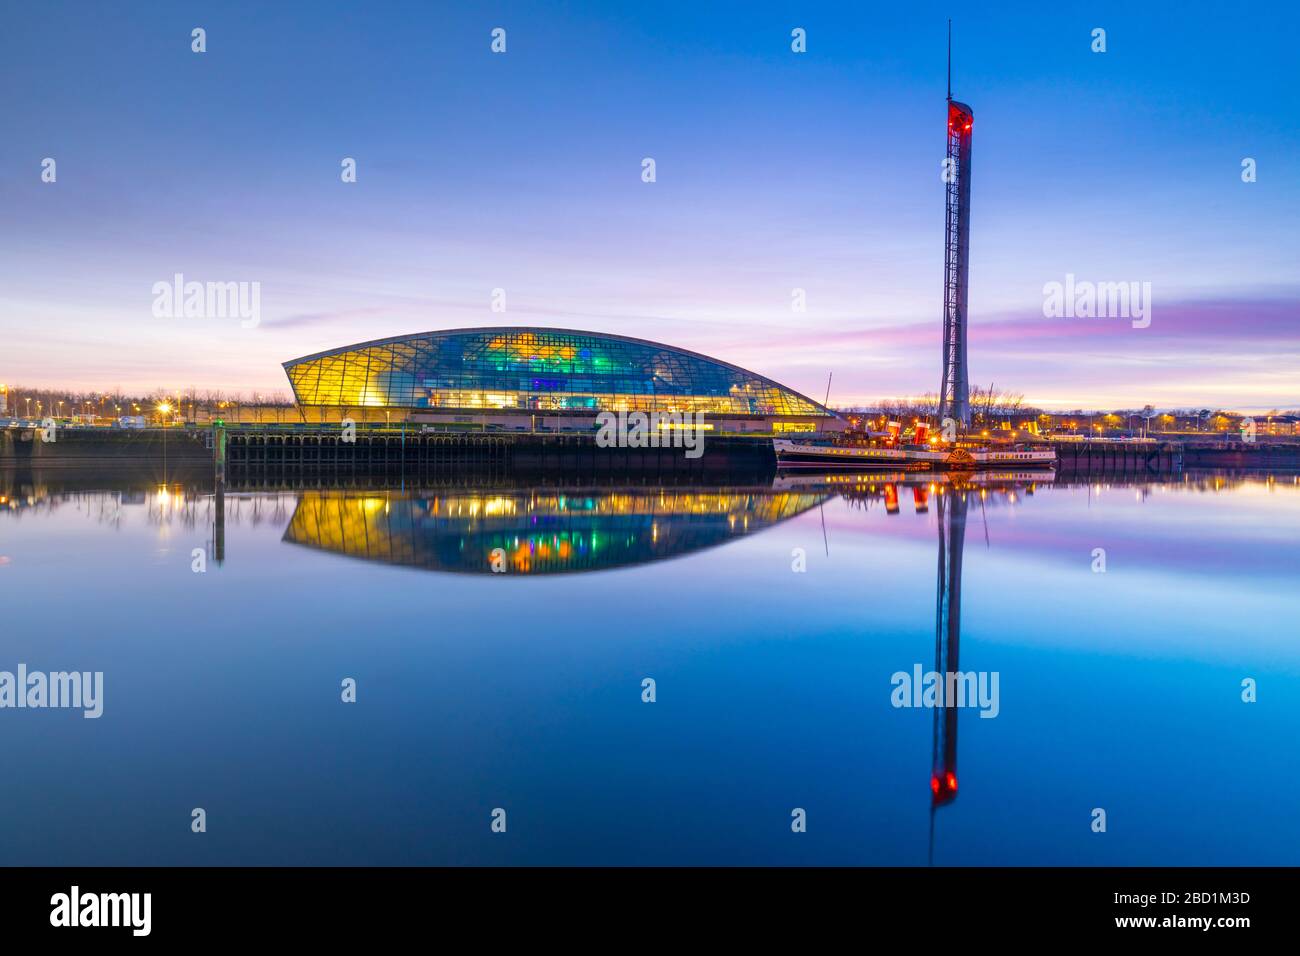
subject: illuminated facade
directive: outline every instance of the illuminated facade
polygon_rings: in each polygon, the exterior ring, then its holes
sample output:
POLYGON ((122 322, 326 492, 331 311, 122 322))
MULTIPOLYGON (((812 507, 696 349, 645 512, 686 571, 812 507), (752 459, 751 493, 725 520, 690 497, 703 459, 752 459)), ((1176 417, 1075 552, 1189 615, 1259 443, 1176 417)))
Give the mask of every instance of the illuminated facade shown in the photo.
POLYGON ((426 333, 373 341, 296 359, 283 365, 300 407, 375 409, 413 421, 486 423, 508 428, 588 427, 600 411, 702 413, 733 431, 839 430, 842 421, 819 403, 762 376, 690 351, 621 336, 545 328, 483 328, 426 333))

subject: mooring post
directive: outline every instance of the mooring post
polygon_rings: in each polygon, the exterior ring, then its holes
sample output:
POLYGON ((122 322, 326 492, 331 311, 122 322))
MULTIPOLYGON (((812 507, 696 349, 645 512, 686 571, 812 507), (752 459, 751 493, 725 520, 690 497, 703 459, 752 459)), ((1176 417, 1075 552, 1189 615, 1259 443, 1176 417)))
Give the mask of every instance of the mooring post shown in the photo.
POLYGON ((224 495, 226 475, 226 449, 227 434, 224 421, 218 420, 214 423, 214 536, 214 558, 219 567, 224 560, 224 495))
POLYGON ((214 458, 214 475, 217 486, 220 487, 224 485, 226 474, 226 447, 227 433, 224 421, 218 420, 213 425, 214 438, 213 442, 214 458))

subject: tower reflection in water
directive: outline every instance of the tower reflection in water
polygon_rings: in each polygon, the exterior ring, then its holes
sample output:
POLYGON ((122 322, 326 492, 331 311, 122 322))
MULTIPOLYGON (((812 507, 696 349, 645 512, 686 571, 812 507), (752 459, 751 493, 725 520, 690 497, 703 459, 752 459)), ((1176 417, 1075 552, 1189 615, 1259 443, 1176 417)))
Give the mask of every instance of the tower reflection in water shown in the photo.
MULTIPOLYGON (((936 600, 935 672, 944 675, 957 672, 959 667, 961 579, 967 504, 967 490, 954 486, 951 493, 937 495, 938 545, 936 600)), ((958 787, 957 757, 958 710, 951 699, 945 698, 945 707, 935 709, 932 758, 929 855, 933 863, 935 810, 955 799, 958 787)))
MULTIPOLYGON (((890 474, 777 477, 770 487, 737 489, 503 490, 449 490, 431 493, 364 491, 303 491, 284 535, 284 541, 363 559, 446 572, 492 573, 495 555, 511 573, 546 574, 624 567, 703 550, 774 525, 824 503, 830 497, 844 497, 851 507, 871 508, 882 502, 888 516, 900 514, 900 498, 910 493, 915 515, 937 514, 937 547, 934 672, 943 675, 959 672, 962 564, 968 504, 973 495, 980 504, 1015 504, 1019 495, 1032 496, 1038 484, 1053 480, 1050 475, 919 476, 890 474)), ((958 705, 948 696, 934 709, 930 789, 929 857, 933 863, 936 811, 955 800, 958 790, 958 705)))
MULTIPOLYGON (((1039 484, 1055 481, 1052 474, 988 473, 977 475, 949 475, 937 480, 929 478, 872 476, 838 478, 840 493, 851 502, 868 507, 878 500, 883 501, 887 516, 900 514, 900 493, 910 486, 915 514, 928 515, 933 500, 937 521, 937 554, 935 620, 935 674, 946 675, 959 672, 962 564, 969 498, 976 496, 982 510, 986 503, 1015 505, 1020 495, 1031 498, 1039 484)), ((933 864, 936 811, 956 799, 958 788, 958 707, 953 699, 944 694, 943 705, 934 708, 930 781, 929 860, 933 864)))
POLYGON ((284 541, 367 560, 445 572, 546 574, 600 570, 650 562, 706 549, 770 526, 816 506, 828 497, 827 493, 762 489, 689 489, 657 488, 608 490, 513 489, 496 491, 450 490, 431 493, 303 491, 284 535, 284 541))

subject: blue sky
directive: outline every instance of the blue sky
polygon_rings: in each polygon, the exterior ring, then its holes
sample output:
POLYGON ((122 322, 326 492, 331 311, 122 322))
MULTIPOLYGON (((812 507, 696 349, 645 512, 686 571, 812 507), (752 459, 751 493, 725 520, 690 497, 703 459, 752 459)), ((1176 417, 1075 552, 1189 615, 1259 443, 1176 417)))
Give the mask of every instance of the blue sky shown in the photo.
POLYGON ((493 324, 548 325, 643 336, 723 357, 819 397, 834 370, 833 404, 931 391, 938 387, 943 215, 944 43, 947 16, 955 17, 954 94, 974 108, 970 374, 1048 405, 1217 405, 1245 408, 1300 406, 1300 264, 1292 241, 1300 214, 1300 122, 1293 85, 1300 14, 1282 3, 1233 12, 1197 4, 960 5, 747 4, 140 3, 112 6, 88 3, 9 4, 3 17, 0 164, 0 329, 5 335, 0 381, 85 387, 285 388, 280 362, 322 349, 398 333, 493 324), (1042 286, 1070 274, 1091 281, 1152 283, 1152 325, 1136 330, 1125 320, 1044 319, 1042 286), (192 281, 259 281, 262 322, 154 317, 151 287, 179 272, 192 281), (357 183, 340 182, 341 158, 357 159, 357 183), (208 52, 191 53, 190 30, 206 28, 208 52), (489 51, 492 28, 507 29, 507 53, 489 51), (58 182, 40 182, 42 158, 57 159, 58 182), (790 52, 793 28, 807 30, 808 53, 790 52), (1241 182, 1242 158, 1257 160, 1258 182, 1241 182), (791 289, 806 288, 808 312, 791 311, 791 289), (506 314, 490 311, 492 289, 506 289, 506 314), (657 182, 641 182, 642 158, 656 159, 657 182), (1090 51, 1093 28, 1106 29, 1107 52, 1090 51))

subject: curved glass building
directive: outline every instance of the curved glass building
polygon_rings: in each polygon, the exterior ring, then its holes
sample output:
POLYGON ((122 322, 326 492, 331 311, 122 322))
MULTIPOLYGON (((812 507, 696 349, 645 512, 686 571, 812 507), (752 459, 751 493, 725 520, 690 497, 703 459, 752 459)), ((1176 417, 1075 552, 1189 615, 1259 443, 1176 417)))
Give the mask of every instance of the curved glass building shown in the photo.
POLYGON ((466 329, 424 333, 363 343, 292 360, 283 364, 299 405, 348 409, 376 408, 415 421, 493 421, 505 427, 535 427, 539 419, 591 422, 599 411, 702 412, 711 420, 726 419, 738 430, 812 430, 840 420, 819 403, 756 373, 683 349, 627 337, 561 329, 516 327, 466 329))

